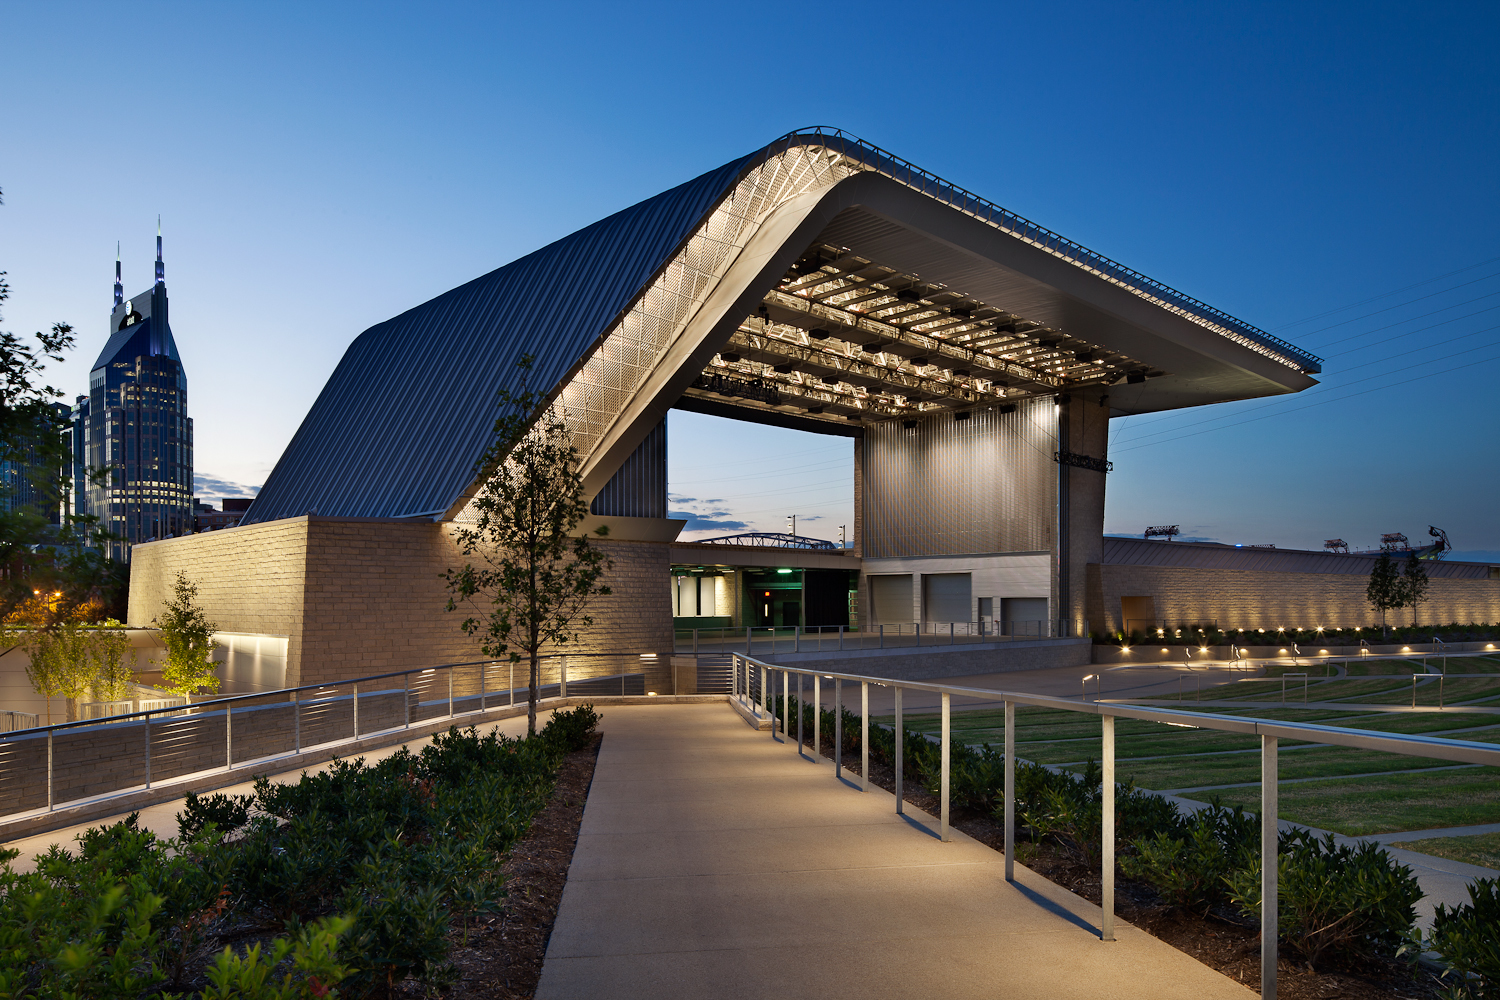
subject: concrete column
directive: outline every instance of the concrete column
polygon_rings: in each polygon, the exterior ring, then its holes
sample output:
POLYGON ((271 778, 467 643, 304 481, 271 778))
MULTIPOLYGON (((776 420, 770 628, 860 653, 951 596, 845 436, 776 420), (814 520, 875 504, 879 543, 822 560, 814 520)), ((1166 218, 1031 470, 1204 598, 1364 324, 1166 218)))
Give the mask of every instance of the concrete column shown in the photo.
MULTIPOLYGON (((1092 607, 1089 599, 1089 566, 1102 563, 1103 528, 1106 474, 1089 469, 1058 464, 1058 516, 1057 535, 1058 559, 1054 589, 1054 617, 1067 620, 1090 618, 1090 611, 1103 612, 1092 607)), ((1109 407, 1106 394, 1079 392, 1061 398, 1058 422, 1058 450, 1107 461, 1109 407)), ((1095 628, 1102 628, 1102 623, 1092 623, 1095 628)))

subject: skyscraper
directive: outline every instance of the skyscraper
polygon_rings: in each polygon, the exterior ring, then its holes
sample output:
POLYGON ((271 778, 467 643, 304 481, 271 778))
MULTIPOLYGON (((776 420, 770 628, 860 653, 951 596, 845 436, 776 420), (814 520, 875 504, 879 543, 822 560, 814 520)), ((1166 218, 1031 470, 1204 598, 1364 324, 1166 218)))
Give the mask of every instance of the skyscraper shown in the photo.
POLYGON ((101 527, 117 537, 107 545, 111 558, 129 560, 130 546, 138 542, 184 534, 192 531, 193 425, 187 414, 187 380, 168 321, 168 302, 159 223, 154 284, 150 290, 125 300, 118 254, 108 341, 91 370, 89 396, 74 409, 84 427, 74 440, 86 452, 88 467, 111 467, 106 486, 101 487, 82 481, 76 483, 79 512, 98 515, 101 527))

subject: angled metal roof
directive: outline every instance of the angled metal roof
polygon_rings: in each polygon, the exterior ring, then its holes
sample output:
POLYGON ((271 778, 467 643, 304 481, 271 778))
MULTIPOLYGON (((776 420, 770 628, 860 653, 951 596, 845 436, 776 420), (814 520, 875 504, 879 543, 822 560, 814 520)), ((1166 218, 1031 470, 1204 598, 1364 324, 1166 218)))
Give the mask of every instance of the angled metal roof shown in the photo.
POLYGON ((498 389, 517 387, 515 361, 528 352, 536 356, 532 388, 543 393, 558 391, 648 288, 750 171, 793 148, 808 147, 857 171, 878 174, 933 204, 1017 242, 1075 278, 1084 278, 1178 323, 1185 319, 1210 340, 1261 356, 1308 385, 1305 373, 1319 371, 1319 360, 1240 321, 1046 230, 899 158, 837 130, 812 129, 789 134, 769 145, 460 286, 364 332, 351 345, 249 510, 243 524, 316 513, 329 516, 396 517, 434 516, 450 510, 472 484, 477 462, 491 441, 498 389))
MULTIPOLYGON (((1266 549, 1207 543, 1150 540, 1106 536, 1104 542, 1102 562, 1106 565, 1167 566, 1201 569, 1369 576, 1377 556, 1339 554, 1308 550, 1266 549)), ((1488 579, 1489 564, 1424 560, 1423 565, 1430 578, 1488 579)), ((1404 553, 1392 553, 1393 559, 1405 559, 1404 553)))
POLYGON ((547 392, 573 368, 724 194, 745 161, 737 160, 605 219, 365 331, 351 345, 250 508, 244 524, 315 513, 326 515, 388 517, 427 515, 444 512, 473 480, 476 464, 491 441, 498 390, 517 387, 515 362, 525 353, 535 353, 533 390, 547 392))

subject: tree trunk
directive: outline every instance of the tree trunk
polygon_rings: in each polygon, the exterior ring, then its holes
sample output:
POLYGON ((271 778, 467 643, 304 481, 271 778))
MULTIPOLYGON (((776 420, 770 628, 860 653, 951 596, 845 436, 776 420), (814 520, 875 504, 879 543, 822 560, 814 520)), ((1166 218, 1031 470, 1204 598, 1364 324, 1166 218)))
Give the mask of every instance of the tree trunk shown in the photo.
POLYGON ((528 698, 528 735, 534 735, 536 731, 537 708, 539 697, 539 657, 534 646, 529 655, 530 676, 528 698))

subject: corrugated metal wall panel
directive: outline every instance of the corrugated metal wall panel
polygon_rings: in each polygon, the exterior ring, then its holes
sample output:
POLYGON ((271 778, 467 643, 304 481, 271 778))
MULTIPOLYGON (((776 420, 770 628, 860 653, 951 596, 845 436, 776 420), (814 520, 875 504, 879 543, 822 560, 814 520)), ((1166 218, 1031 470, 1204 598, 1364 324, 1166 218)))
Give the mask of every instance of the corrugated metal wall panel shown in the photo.
POLYGON ((1023 401, 1014 413, 1003 414, 994 409, 973 411, 968 420, 958 421, 949 412, 925 418, 910 430, 897 420, 869 425, 864 438, 864 554, 868 559, 1051 550, 1055 523, 1055 413, 1052 399, 1023 401))
POLYGON ((594 515, 662 518, 667 517, 667 425, 665 417, 649 434, 593 500, 590 509, 594 515))

